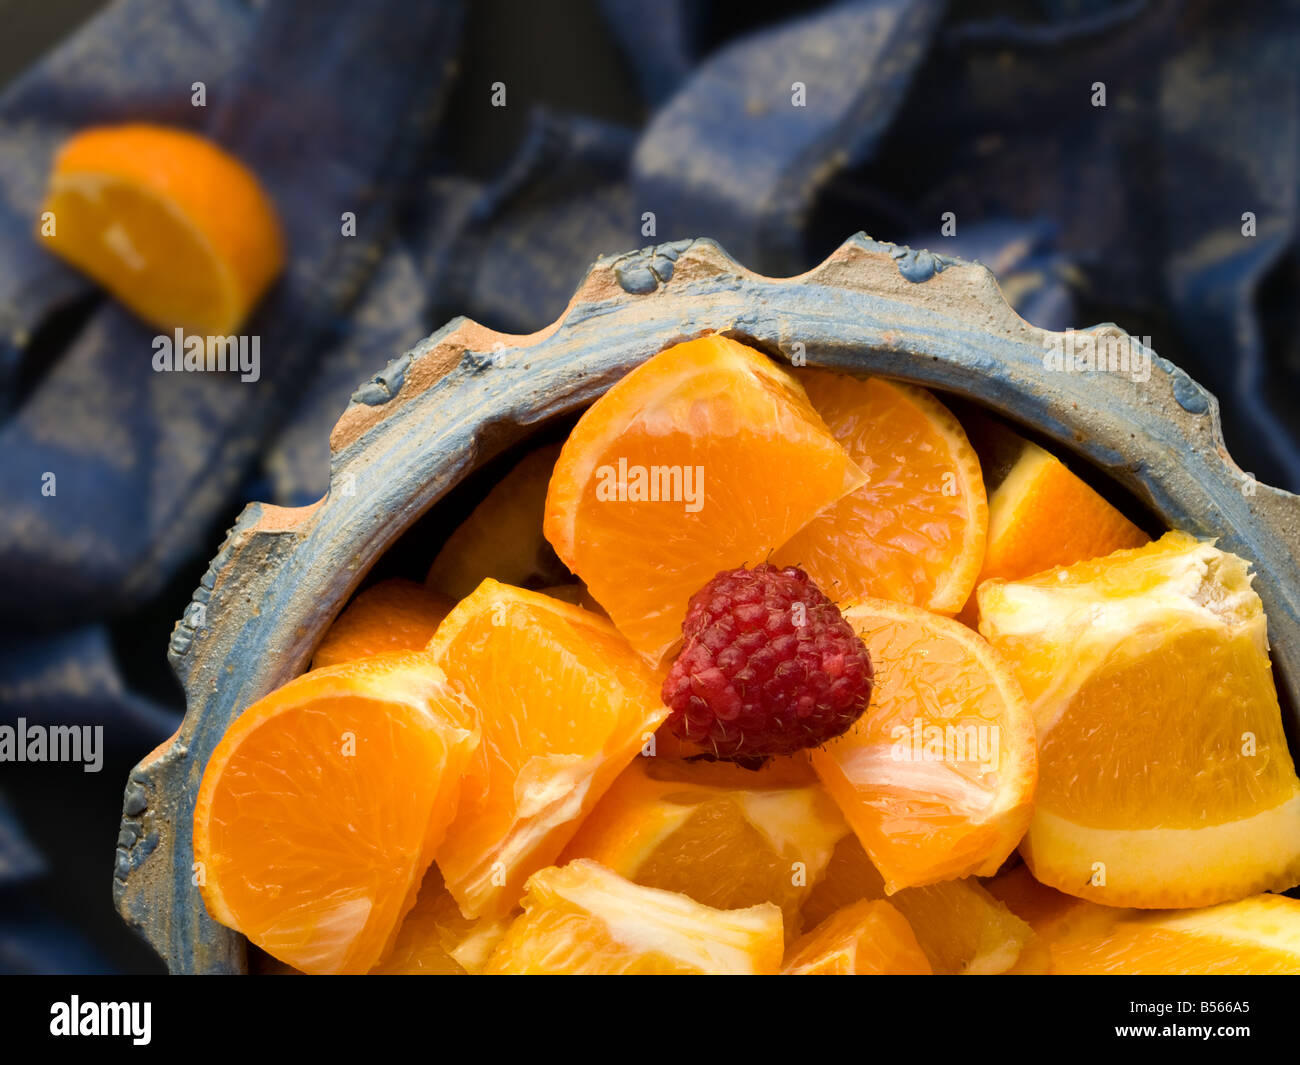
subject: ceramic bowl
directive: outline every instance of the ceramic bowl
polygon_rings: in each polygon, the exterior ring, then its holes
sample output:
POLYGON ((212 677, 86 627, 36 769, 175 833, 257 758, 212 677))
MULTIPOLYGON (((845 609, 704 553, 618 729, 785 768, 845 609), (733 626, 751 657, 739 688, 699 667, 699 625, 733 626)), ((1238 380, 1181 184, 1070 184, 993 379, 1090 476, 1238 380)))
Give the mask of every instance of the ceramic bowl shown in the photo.
MULTIPOLYGON (((1065 338, 1025 323, 1008 305, 986 267, 855 236, 804 276, 782 279, 755 276, 708 239, 673 242, 597 261, 556 323, 527 337, 501 334, 459 317, 362 384, 332 432, 330 489, 322 501, 296 510, 252 503, 231 529, 171 637, 169 658, 186 692, 187 709, 179 731, 134 768, 126 785, 113 888, 120 914, 153 946, 173 972, 247 972, 246 941, 209 918, 193 881, 192 814, 203 767, 230 721, 246 706, 304 670, 321 635, 377 559, 406 529, 484 462, 543 427, 588 405, 624 373, 671 343, 716 329, 748 341, 780 360, 898 378, 958 394, 1035 430, 1090 462, 1132 493, 1165 524, 1207 537, 1254 562, 1285 702, 1300 705, 1300 497, 1255 482, 1232 462, 1223 444, 1216 400, 1178 368, 1149 351, 1151 374, 1065 371, 1047 357, 1065 338)), ((1085 330, 1095 339, 1130 339, 1112 324, 1085 330)))

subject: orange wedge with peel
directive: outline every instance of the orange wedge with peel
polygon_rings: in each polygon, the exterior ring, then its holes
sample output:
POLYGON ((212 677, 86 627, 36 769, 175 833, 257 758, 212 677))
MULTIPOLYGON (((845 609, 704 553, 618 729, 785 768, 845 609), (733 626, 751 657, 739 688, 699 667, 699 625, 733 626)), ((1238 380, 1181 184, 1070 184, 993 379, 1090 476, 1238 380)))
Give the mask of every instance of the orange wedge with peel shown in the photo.
POLYGON ((1052 888, 1106 905, 1148 908, 1207 906, 1264 890, 1282 890, 1300 884, 1300 786, 1286 742, 1268 652, 1265 616, 1245 561, 1182 533, 1169 533, 1154 543, 1014 581, 989 581, 979 589, 980 629, 1013 667, 1033 710, 1039 741, 1039 785, 1032 822, 1020 851, 1036 878, 1052 888))
POLYGON ((284 240, 274 207, 254 175, 241 163, 208 139, 183 130, 142 123, 84 129, 64 143, 55 161, 38 231, 47 248, 96 280, 143 320, 167 332, 177 328, 201 336, 225 336, 235 332, 284 266, 284 240))

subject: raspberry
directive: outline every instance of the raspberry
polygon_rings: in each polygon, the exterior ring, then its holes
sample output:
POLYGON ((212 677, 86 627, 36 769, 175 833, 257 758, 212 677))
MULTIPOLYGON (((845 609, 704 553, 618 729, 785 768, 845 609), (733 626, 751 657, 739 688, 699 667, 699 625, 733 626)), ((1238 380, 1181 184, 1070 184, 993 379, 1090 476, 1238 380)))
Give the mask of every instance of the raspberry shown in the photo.
POLYGON ((845 732, 866 709, 874 682, 869 652, 836 607, 800 568, 763 565, 720 572, 692 597, 682 626, 684 645, 663 683, 662 698, 671 710, 670 727, 677 736, 711 749, 717 757, 756 765, 766 757, 817 746, 845 732))

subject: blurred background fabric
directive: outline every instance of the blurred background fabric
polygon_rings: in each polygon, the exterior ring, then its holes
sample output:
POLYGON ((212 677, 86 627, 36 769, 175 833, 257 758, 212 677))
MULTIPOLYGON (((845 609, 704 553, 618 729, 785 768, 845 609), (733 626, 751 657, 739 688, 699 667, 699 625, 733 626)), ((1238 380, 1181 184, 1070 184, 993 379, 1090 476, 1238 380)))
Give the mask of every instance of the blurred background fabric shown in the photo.
POLYGON ((0 472, 0 719, 105 726, 105 768, 0 764, 0 971, 157 971, 158 962, 118 924, 108 890, 126 770, 176 726, 183 703, 165 664, 166 638, 224 531, 247 500, 310 504, 328 487, 328 432, 358 386, 393 357, 459 313, 508 332, 531 332, 553 321, 596 256, 687 237, 712 236, 748 267, 779 276, 808 270, 854 232, 985 262, 1022 316, 1048 329, 1115 321, 1219 394, 1229 452, 1261 481, 1300 490, 1300 252, 1300 0, 964 0, 853 0, 825 5, 644 0, 560 3, 426 0, 124 0, 35 5, 0 0, 8 41, 0 50, 0 472), (206 133, 249 165, 273 197, 288 231, 289 267, 244 331, 261 336, 262 378, 252 385, 210 374, 155 374, 150 366, 154 331, 40 247, 33 228, 57 145, 83 125, 131 120, 162 122, 206 133), (57 495, 41 494, 44 473, 57 475, 57 495), (343 213, 355 212, 356 236, 342 235, 343 213), (206 107, 190 103, 197 81, 206 84, 206 107))

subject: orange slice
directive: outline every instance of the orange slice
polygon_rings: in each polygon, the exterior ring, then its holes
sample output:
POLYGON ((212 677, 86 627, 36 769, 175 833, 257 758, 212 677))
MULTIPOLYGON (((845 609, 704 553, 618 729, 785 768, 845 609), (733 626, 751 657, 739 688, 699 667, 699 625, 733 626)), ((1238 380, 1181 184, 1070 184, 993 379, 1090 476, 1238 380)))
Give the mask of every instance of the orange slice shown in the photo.
POLYGON ((429 592, 422 585, 403 579, 391 579, 379 583, 360 593, 327 630, 313 657, 312 668, 320 668, 390 651, 419 650, 425 647, 452 606, 451 602, 429 592))
POLYGON ((544 525, 546 536, 566 565, 581 578, 631 644, 655 666, 677 642, 689 598, 720 571, 762 561, 821 510, 861 485, 864 477, 815 412, 797 381, 761 354, 724 336, 712 335, 669 348, 626 375, 584 413, 565 444, 550 483, 544 525))
POLYGON ((1300 974, 1300 901, 1279 895, 1262 894, 1204 909, 1170 911, 1132 912, 1100 931, 1095 925, 1078 927, 1051 943, 1055 971, 1061 974, 1174 975, 1201 975, 1300 974))
POLYGON ((1061 565, 1068 565, 1126 548, 1135 548, 1149 542, 1149 537, 1064 465, 1058 458, 1028 441, 1008 474, 989 499, 988 544, 979 581, 998 577, 1016 579, 1061 565))
MULTIPOLYGON (((977 583, 994 578, 1018 579, 1061 565, 1067 565, 1149 543, 1149 537, 1050 453, 1026 440, 1006 477, 990 495, 987 550, 977 583)), ((962 617, 974 625, 976 605, 972 597, 962 617)))
POLYGON ((194 816, 193 841, 202 897, 212 917, 294 968, 310 973, 364 973, 375 965, 394 941, 401 919, 414 902, 423 877, 455 811, 460 778, 478 741, 475 724, 431 656, 422 653, 381 655, 307 673, 252 704, 229 727, 204 769, 194 816))
POLYGON ((96 280, 146 322, 168 331, 178 327, 199 336, 223 336, 235 332, 284 265, 283 239, 274 208, 255 178, 241 163, 206 139, 183 130, 140 124, 89 128, 70 138, 56 158, 38 232, 51 250, 96 280))
POLYGON ((987 643, 962 624, 911 606, 868 599, 843 609, 845 617, 867 646, 875 669, 875 686, 868 709, 849 731, 811 754, 814 767, 885 880, 887 891, 972 875, 992 875, 1015 847, 1028 825, 1037 771, 1032 717, 1014 676, 987 643))
POLYGON ((1014 668, 1033 710, 1038 732, 1040 777, 1035 812, 1021 852, 1037 879, 1062 891, 1111 906, 1186 907, 1209 905, 1263 890, 1283 890, 1300 883, 1300 787, 1286 742, 1269 659, 1265 616, 1244 560, 1180 533, 1169 533, 1153 544, 1011 582, 992 580, 979 588, 980 627, 1014 668))
POLYGON ((427 587, 457 601, 471 593, 483 579, 491 577, 504 583, 531 588, 566 583, 572 579, 543 535, 542 524, 549 481, 562 446, 557 442, 531 451, 493 485, 486 497, 452 533, 438 553, 426 576, 427 587))
POLYGON ((596 806, 566 850, 563 859, 591 858, 638 884, 684 893, 697 901, 721 909, 738 909, 769 901, 782 907, 787 933, 797 933, 800 905, 824 870, 837 840, 847 831, 843 819, 803 759, 775 759, 758 772, 719 762, 681 763, 658 758, 636 758, 596 806))
POLYGON ((1111 974, 1164 975, 1300 973, 1300 901, 1267 893, 1203 909, 1155 911, 1103 906, 1061 893, 1037 882, 1024 865, 989 882, 989 890, 1034 927, 1050 947, 1054 972, 1065 974, 1111 974))
POLYGON ((774 554, 775 565, 800 565, 831 599, 841 603, 868 596, 917 605, 935 612, 953 614, 962 607, 972 590, 983 559, 988 512, 979 461, 959 422, 926 390, 877 378, 864 379, 822 370, 806 370, 798 375, 815 409, 867 478, 866 483, 817 515, 774 554))
POLYGON ((514 921, 487 964, 485 974, 753 975, 774 974, 780 969, 784 941, 779 908, 769 903, 738 910, 720 910, 705 906, 681 894, 636 885, 592 861, 578 860, 562 868, 547 868, 530 877, 523 915, 514 921))
POLYGON ((783 971, 786 975, 931 975, 932 969, 906 918, 888 902, 860 900, 838 911, 794 944, 783 971))
POLYGON ((554 861, 592 807, 669 713, 658 697, 658 683, 607 620, 577 607, 488 579, 449 614, 428 646, 448 675, 478 711, 483 741, 465 776, 460 811, 438 856, 448 886, 466 917, 502 918, 518 902, 528 875, 554 861))
MULTIPOLYGON (((946 975, 984 975, 1004 973, 1040 973, 1048 970, 1048 950, 1032 927, 973 877, 900 890, 889 897, 889 901, 906 919, 935 973, 946 975)), ((855 836, 848 834, 837 844, 826 872, 805 903, 802 913, 805 925, 818 925, 854 902, 885 898, 884 882, 855 836)))

